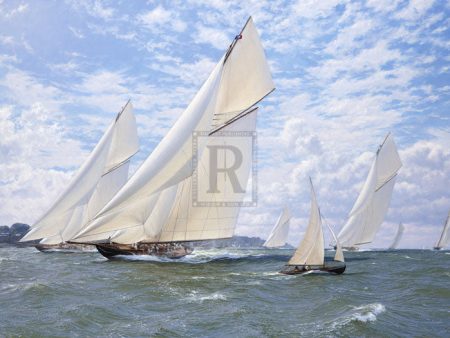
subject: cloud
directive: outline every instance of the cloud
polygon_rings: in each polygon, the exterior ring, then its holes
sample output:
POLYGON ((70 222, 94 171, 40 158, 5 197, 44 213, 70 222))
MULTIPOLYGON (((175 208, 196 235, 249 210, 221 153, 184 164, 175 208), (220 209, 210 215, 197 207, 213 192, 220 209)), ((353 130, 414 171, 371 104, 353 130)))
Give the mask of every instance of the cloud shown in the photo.
POLYGON ((0 16, 4 17, 2 18, 10 19, 19 14, 26 12, 28 9, 28 4, 21 4, 14 8, 13 8, 10 10, 9 11, 4 8, 2 3, 0 1, 0 16))
POLYGON ((171 27, 173 31, 178 32, 183 32, 187 27, 186 23, 179 19, 176 14, 166 9, 163 6, 159 5, 151 11, 148 11, 142 14, 138 15, 138 21, 146 28, 152 31, 163 31, 167 29, 167 26, 171 27))
POLYGON ((49 203, 55 199, 67 183, 74 169, 79 166, 86 153, 83 149, 80 141, 68 137, 66 129, 60 124, 53 122, 57 120, 61 120, 61 116, 56 116, 39 104, 35 104, 31 107, 23 109, 11 106, 0 106, 0 113, 0 164, 0 201, 2 201, 2 223, 10 224, 17 221, 32 222, 49 207, 49 203))

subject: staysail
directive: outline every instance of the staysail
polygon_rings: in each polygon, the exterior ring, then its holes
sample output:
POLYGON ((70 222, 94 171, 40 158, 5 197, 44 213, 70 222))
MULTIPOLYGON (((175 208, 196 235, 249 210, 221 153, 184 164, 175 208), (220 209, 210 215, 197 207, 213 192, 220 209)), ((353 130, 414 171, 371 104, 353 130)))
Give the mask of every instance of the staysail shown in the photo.
POLYGON ((96 215, 124 184, 128 177, 129 160, 139 149, 136 123, 131 103, 128 102, 106 131, 88 158, 71 181, 66 189, 48 211, 33 225, 31 230, 21 241, 42 239, 41 243, 50 244, 57 244, 71 239, 73 235, 79 232, 86 223, 96 215))
POLYGON ((337 236, 343 247, 349 247, 372 242, 388 210, 397 174, 402 165, 392 134, 389 133, 377 152, 364 185, 349 215, 349 219, 337 236))
POLYGON ((304 236, 300 244, 288 264, 291 265, 324 265, 324 239, 320 212, 312 182, 310 178, 311 198, 311 210, 309 223, 304 236))
MULTIPOLYGON (((74 240, 80 242, 109 240, 119 243, 188 241, 232 237, 239 207, 220 207, 212 203, 207 206, 193 206, 192 196, 193 178, 198 186, 208 180, 201 168, 207 164, 207 152, 203 151, 211 142, 220 142, 221 133, 237 131, 253 131, 256 127, 256 109, 252 107, 274 89, 268 65, 253 21, 250 17, 242 32, 238 35, 186 110, 143 164, 116 195, 74 240), (211 137, 201 137, 196 139, 198 166, 194 167, 193 139, 195 132, 208 132, 211 137)), ((244 148, 243 161, 238 173, 239 178, 247 183, 252 156, 244 148)), ((211 202, 224 197, 210 194, 211 202)))
POLYGON ((327 226, 329 229, 336 244, 336 249, 334 259, 336 261, 344 262, 345 261, 344 258, 342 247, 337 237, 329 224, 327 222, 327 226))
POLYGON ((283 247, 286 243, 289 231, 289 224, 291 216, 290 215, 289 208, 285 207, 279 217, 276 223, 269 236, 263 245, 265 247, 270 247, 268 248, 277 247, 283 247))
POLYGON ((399 223, 398 229, 397 231, 393 242, 389 248, 390 249, 392 250, 396 248, 398 245, 400 241, 403 234, 404 228, 404 227, 402 223, 399 223))
POLYGON ((449 212, 442 232, 440 237, 435 247, 436 249, 440 249, 446 246, 448 242, 449 236, 450 218, 450 212, 449 212))

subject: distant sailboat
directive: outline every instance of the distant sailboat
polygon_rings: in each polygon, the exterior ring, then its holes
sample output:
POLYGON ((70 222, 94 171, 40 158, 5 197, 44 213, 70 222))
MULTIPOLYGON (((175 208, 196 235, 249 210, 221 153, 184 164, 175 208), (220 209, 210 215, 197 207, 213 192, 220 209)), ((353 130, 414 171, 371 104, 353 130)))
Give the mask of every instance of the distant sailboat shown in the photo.
POLYGON ((131 157, 138 151, 139 147, 135 117, 132 111, 132 106, 129 101, 118 114, 87 159, 64 191, 45 214, 32 226, 31 230, 22 238, 20 242, 42 239, 36 248, 42 251, 71 249, 82 249, 82 246, 66 243, 77 233, 82 230, 84 225, 96 215, 125 183, 128 177, 129 162, 131 157))
POLYGON ((448 242, 449 237, 450 217, 450 212, 449 212, 440 237, 438 241, 434 247, 435 250, 440 250, 446 246, 448 242))
MULTIPOLYGON (((207 206, 194 205, 193 190, 208 185, 209 177, 204 168, 208 167, 208 151, 204 151, 216 137, 226 144, 228 133, 253 132, 256 127, 256 104, 274 90, 270 72, 258 34, 250 17, 241 33, 237 36, 185 111, 150 155, 118 193, 72 241, 95 244, 100 253, 109 258, 118 255, 159 255, 176 258, 189 254, 192 250, 185 242, 231 238, 233 234, 240 208, 238 203, 232 206, 220 206, 214 202, 226 200, 227 189, 209 194, 207 206), (197 145, 199 155, 194 162, 193 145, 193 134, 206 130, 208 137, 197 145)), ((242 149, 242 163, 237 175, 245 188, 250 173, 252 157, 252 148, 242 149)), ((218 175, 219 185, 231 185, 224 175, 218 175)))
POLYGON ((324 237, 322 227, 322 223, 320 211, 311 179, 310 178, 311 198, 311 210, 309 223, 304 236, 300 244, 292 257, 286 266, 280 272, 284 274, 300 274, 311 271, 323 271, 338 274, 342 274, 345 270, 346 266, 341 246, 339 241, 330 227, 328 227, 336 242, 336 252, 333 261, 325 261, 324 237))
POLYGON ((285 207, 279 217, 276 223, 267 239, 263 245, 265 247, 270 248, 283 247, 286 243, 289 231, 290 217, 291 219, 290 213, 287 207, 285 207))
POLYGON ((389 250, 395 250, 398 245, 400 241, 404 231, 404 227, 402 223, 399 223, 398 229, 393 242, 389 248, 389 250))
POLYGON ((390 132, 378 149, 367 178, 363 187, 349 215, 349 219, 337 236, 343 247, 349 250, 357 250, 359 245, 366 244, 372 242, 388 210, 397 174, 402 165, 392 134, 390 132))

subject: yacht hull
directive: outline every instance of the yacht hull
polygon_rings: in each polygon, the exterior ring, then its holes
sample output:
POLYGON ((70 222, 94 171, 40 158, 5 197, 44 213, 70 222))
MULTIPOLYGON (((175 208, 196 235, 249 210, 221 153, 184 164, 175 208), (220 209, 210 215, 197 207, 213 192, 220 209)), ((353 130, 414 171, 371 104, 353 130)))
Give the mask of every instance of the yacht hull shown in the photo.
POLYGON ((140 243, 136 245, 109 243, 102 244, 96 244, 97 251, 109 260, 119 256, 142 255, 164 257, 174 259, 181 258, 193 252, 192 248, 186 245, 179 243, 140 243))
POLYGON ((286 265, 280 272, 280 273, 289 275, 302 274, 308 273, 312 271, 316 271, 325 272, 332 274, 340 274, 344 273, 347 265, 343 262, 332 261, 334 262, 327 262, 323 265, 286 265))

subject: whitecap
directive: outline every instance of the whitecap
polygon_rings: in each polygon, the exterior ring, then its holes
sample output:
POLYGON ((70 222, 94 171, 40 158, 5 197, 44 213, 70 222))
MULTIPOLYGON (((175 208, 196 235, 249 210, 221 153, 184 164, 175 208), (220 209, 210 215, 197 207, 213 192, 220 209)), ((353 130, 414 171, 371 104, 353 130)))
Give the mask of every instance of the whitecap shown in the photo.
POLYGON ((344 315, 339 317, 331 323, 331 327, 334 329, 338 327, 344 326, 352 322, 361 322, 363 323, 376 321, 378 315, 386 311, 386 309, 384 305, 380 303, 371 303, 363 306, 355 307, 344 315))
POLYGON ((227 300, 227 297, 223 294, 218 292, 206 295, 201 295, 200 293, 199 295, 197 291, 192 291, 189 297, 185 299, 189 302, 195 302, 202 303, 206 301, 227 300))
POLYGON ((354 308, 355 312, 351 317, 351 320, 354 320, 362 322, 371 322, 376 320, 378 315, 386 311, 385 307, 383 304, 379 303, 374 303, 363 306, 354 308))

